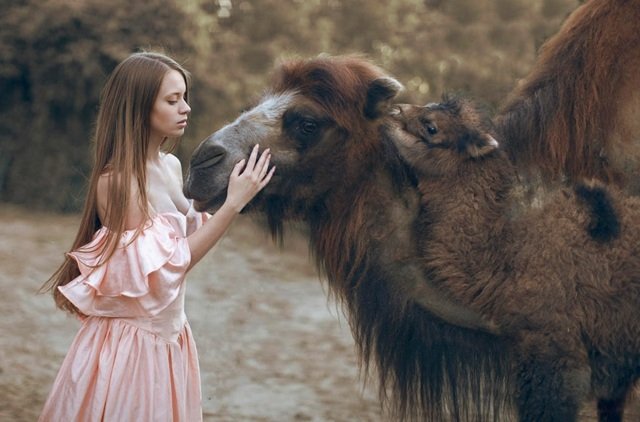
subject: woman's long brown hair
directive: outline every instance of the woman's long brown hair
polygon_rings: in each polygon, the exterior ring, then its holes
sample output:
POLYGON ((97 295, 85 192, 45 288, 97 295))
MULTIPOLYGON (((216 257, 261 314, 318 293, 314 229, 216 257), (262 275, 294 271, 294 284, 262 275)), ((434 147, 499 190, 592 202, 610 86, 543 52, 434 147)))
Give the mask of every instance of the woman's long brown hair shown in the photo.
MULTIPOLYGON (((146 219, 150 218, 146 192, 146 161, 150 135, 150 115, 164 77, 171 69, 180 72, 185 80, 187 89, 185 100, 188 94, 191 75, 174 60, 160 53, 143 52, 133 54, 119 64, 110 75, 102 91, 94 139, 94 164, 90 178, 79 228, 71 249, 75 250, 91 241, 96 231, 105 224, 109 227, 106 239, 96 246, 95 252, 100 254, 100 264, 113 256, 119 238, 125 230, 125 214, 131 199, 131 185, 136 182, 140 194, 137 199, 146 219), (111 176, 108 185, 108 199, 103 222, 99 219, 97 206, 97 186, 100 176, 108 172, 111 176)), ((81 274, 74 259, 65 253, 65 260, 53 275, 40 287, 40 292, 52 291, 56 306, 73 314, 81 313, 58 289, 81 274)))

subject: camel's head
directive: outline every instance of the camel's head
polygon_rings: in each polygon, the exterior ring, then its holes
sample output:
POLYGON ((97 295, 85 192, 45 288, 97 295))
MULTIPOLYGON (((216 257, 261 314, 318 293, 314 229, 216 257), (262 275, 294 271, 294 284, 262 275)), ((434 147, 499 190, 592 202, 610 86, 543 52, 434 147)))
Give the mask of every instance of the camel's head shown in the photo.
POLYGON ((246 208, 264 212, 279 213, 282 218, 296 217, 307 208, 314 207, 318 200, 331 192, 361 181, 368 164, 381 146, 380 121, 387 116, 392 100, 401 88, 400 84, 377 67, 361 58, 346 56, 342 57, 324 57, 286 62, 277 69, 273 83, 255 107, 243 113, 234 121, 203 140, 193 153, 185 186, 185 194, 195 200, 196 209, 214 211, 225 200, 230 172, 237 162, 247 157, 255 144, 260 144, 260 149, 271 148, 271 163, 277 168, 272 180, 246 208))
POLYGON ((498 148, 498 143, 491 134, 492 125, 487 113, 483 112, 478 105, 467 99, 445 97, 442 103, 432 103, 422 106, 402 104, 396 105, 392 111, 393 123, 388 126, 387 133, 397 147, 403 159, 420 174, 435 176, 446 174, 457 169, 460 163, 466 160, 476 160, 490 153, 498 148))

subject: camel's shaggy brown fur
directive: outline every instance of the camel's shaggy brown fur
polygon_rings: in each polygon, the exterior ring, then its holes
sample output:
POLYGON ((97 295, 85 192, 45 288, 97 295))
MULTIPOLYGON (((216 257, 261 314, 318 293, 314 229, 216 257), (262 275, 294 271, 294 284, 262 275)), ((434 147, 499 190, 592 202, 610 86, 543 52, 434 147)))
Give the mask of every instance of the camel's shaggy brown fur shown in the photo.
MULTIPOLYGON (((477 300, 463 299, 471 305, 462 307, 432 284, 432 274, 424 274, 414 226, 420 205, 415 179, 400 162, 396 148, 384 135, 384 111, 401 86, 366 60, 350 57, 322 58, 284 62, 278 69, 269 90, 256 106, 205 140, 193 154, 184 193, 196 199, 198 208, 214 210, 225 199, 228 176, 234 163, 247 156, 255 142, 270 148, 277 170, 270 184, 246 208, 266 216, 266 225, 278 239, 286 221, 302 221, 308 229, 311 248, 332 291, 344 304, 365 370, 373 365, 379 377, 381 398, 401 417, 422 420, 485 420, 492 414, 498 418, 510 396, 507 380, 510 358, 504 351, 510 337, 496 335, 501 330, 479 313, 505 321, 510 315, 485 313, 482 302, 492 298, 493 290, 477 291, 477 300)), ((572 178, 593 175, 616 181, 632 166, 634 154, 621 154, 618 146, 629 145, 632 151, 640 120, 633 119, 640 107, 638 92, 638 65, 637 0, 592 0, 577 10, 559 34, 545 46, 532 74, 497 118, 498 133, 508 134, 512 156, 551 177, 564 174, 572 178)), ((616 243, 615 212, 607 217, 607 199, 588 192, 584 209, 590 220, 582 232, 589 237, 601 236, 600 247, 616 243)), ((619 220, 622 239, 626 222, 619 220)), ((620 318, 628 317, 624 308, 620 318)))
MULTIPOLYGON (((514 215, 512 189, 516 181, 514 167, 483 123, 489 121, 467 100, 449 99, 443 103, 426 106, 400 106, 395 116, 399 124, 393 131, 393 138, 406 162, 415 170, 423 197, 419 229, 424 268, 434 282, 462 302, 499 322, 508 345, 503 351, 513 362, 514 384, 516 401, 520 420, 530 422, 555 421, 575 421, 581 405, 591 395, 597 397, 600 421, 621 421, 626 396, 640 375, 640 319, 638 313, 640 288, 640 198, 623 196, 616 188, 581 185, 574 191, 565 189, 550 196, 542 208, 514 215)), ((488 353, 479 346, 475 353, 488 353)))
POLYGON ((388 103, 400 89, 400 85, 368 61, 355 57, 321 57, 316 59, 287 62, 278 69, 271 88, 256 106, 203 142, 194 153, 185 187, 186 194, 194 198, 198 208, 214 210, 224 199, 229 173, 236 162, 245 157, 255 143, 270 148, 276 171, 272 180, 248 207, 267 216, 267 225, 278 238, 286 221, 302 221, 308 229, 311 249, 316 257, 319 270, 325 275, 331 290, 344 305, 365 370, 375 367, 383 403, 388 403, 398 418, 425 420, 444 420, 446 414, 461 419, 498 412, 504 403, 484 400, 483 392, 503 389, 501 367, 492 356, 474 354, 476 347, 501 349, 493 324, 480 317, 477 309, 459 306, 433 287, 419 265, 414 227, 419 207, 419 197, 415 184, 391 143, 382 137, 382 128, 388 103), (468 377, 477 372, 484 376, 468 377), (471 396, 468 402, 459 399, 471 396))
POLYGON ((640 195, 640 44, 640 0, 590 0, 574 11, 559 31, 543 45, 532 71, 513 92, 496 119, 498 133, 505 143, 505 148, 519 165, 539 170, 545 179, 556 179, 565 176, 574 181, 592 177, 626 186, 629 191, 640 195))

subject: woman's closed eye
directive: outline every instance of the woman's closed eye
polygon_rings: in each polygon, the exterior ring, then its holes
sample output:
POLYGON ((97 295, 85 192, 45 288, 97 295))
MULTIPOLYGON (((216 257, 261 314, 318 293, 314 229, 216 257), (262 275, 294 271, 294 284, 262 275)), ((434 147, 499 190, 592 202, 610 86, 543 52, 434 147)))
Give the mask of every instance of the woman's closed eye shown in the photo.
POLYGON ((186 104, 186 98, 183 96, 178 94, 174 94, 166 98, 167 103, 171 105, 175 105, 179 103, 182 100, 184 100, 186 104))

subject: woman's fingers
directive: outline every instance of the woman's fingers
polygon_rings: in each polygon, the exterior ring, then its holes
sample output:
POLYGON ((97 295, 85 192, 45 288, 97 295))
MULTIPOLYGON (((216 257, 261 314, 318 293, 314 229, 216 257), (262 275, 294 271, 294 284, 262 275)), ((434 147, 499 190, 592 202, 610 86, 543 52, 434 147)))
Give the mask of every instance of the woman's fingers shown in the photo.
POLYGON ((235 165, 232 171, 232 175, 237 176, 240 174, 243 168, 246 161, 245 159, 242 159, 235 165))
POLYGON ((259 170, 258 175, 258 180, 261 181, 265 176, 269 168, 269 164, 271 156, 269 153, 269 149, 266 149, 260 159, 256 167, 256 170, 259 170))
POLYGON ((264 188, 271 179, 275 171, 275 167, 269 169, 271 154, 268 148, 264 150, 258 159, 259 147, 257 144, 250 154, 248 160, 243 159, 234 166, 229 182, 227 196, 227 200, 235 209, 240 210, 261 190, 264 188))
POLYGON ((263 167, 264 167, 265 163, 270 155, 269 152, 270 151, 268 148, 263 151, 255 165, 252 172, 252 176, 256 177, 257 178, 262 171, 263 167))
POLYGON ((261 180, 259 186, 259 190, 260 190, 266 186, 271 179, 275 171, 275 166, 271 168, 271 169, 261 180))
POLYGON ((245 171, 245 173, 249 173, 253 172, 256 163, 258 151, 259 151, 259 146, 257 143, 252 150, 249 157, 245 171))
POLYGON ((253 150, 249 158, 249 161, 243 174, 244 176, 249 178, 257 185, 263 179, 267 172, 269 166, 270 156, 270 149, 268 148, 261 153, 260 158, 256 161, 258 150, 258 146, 256 145, 253 150))

